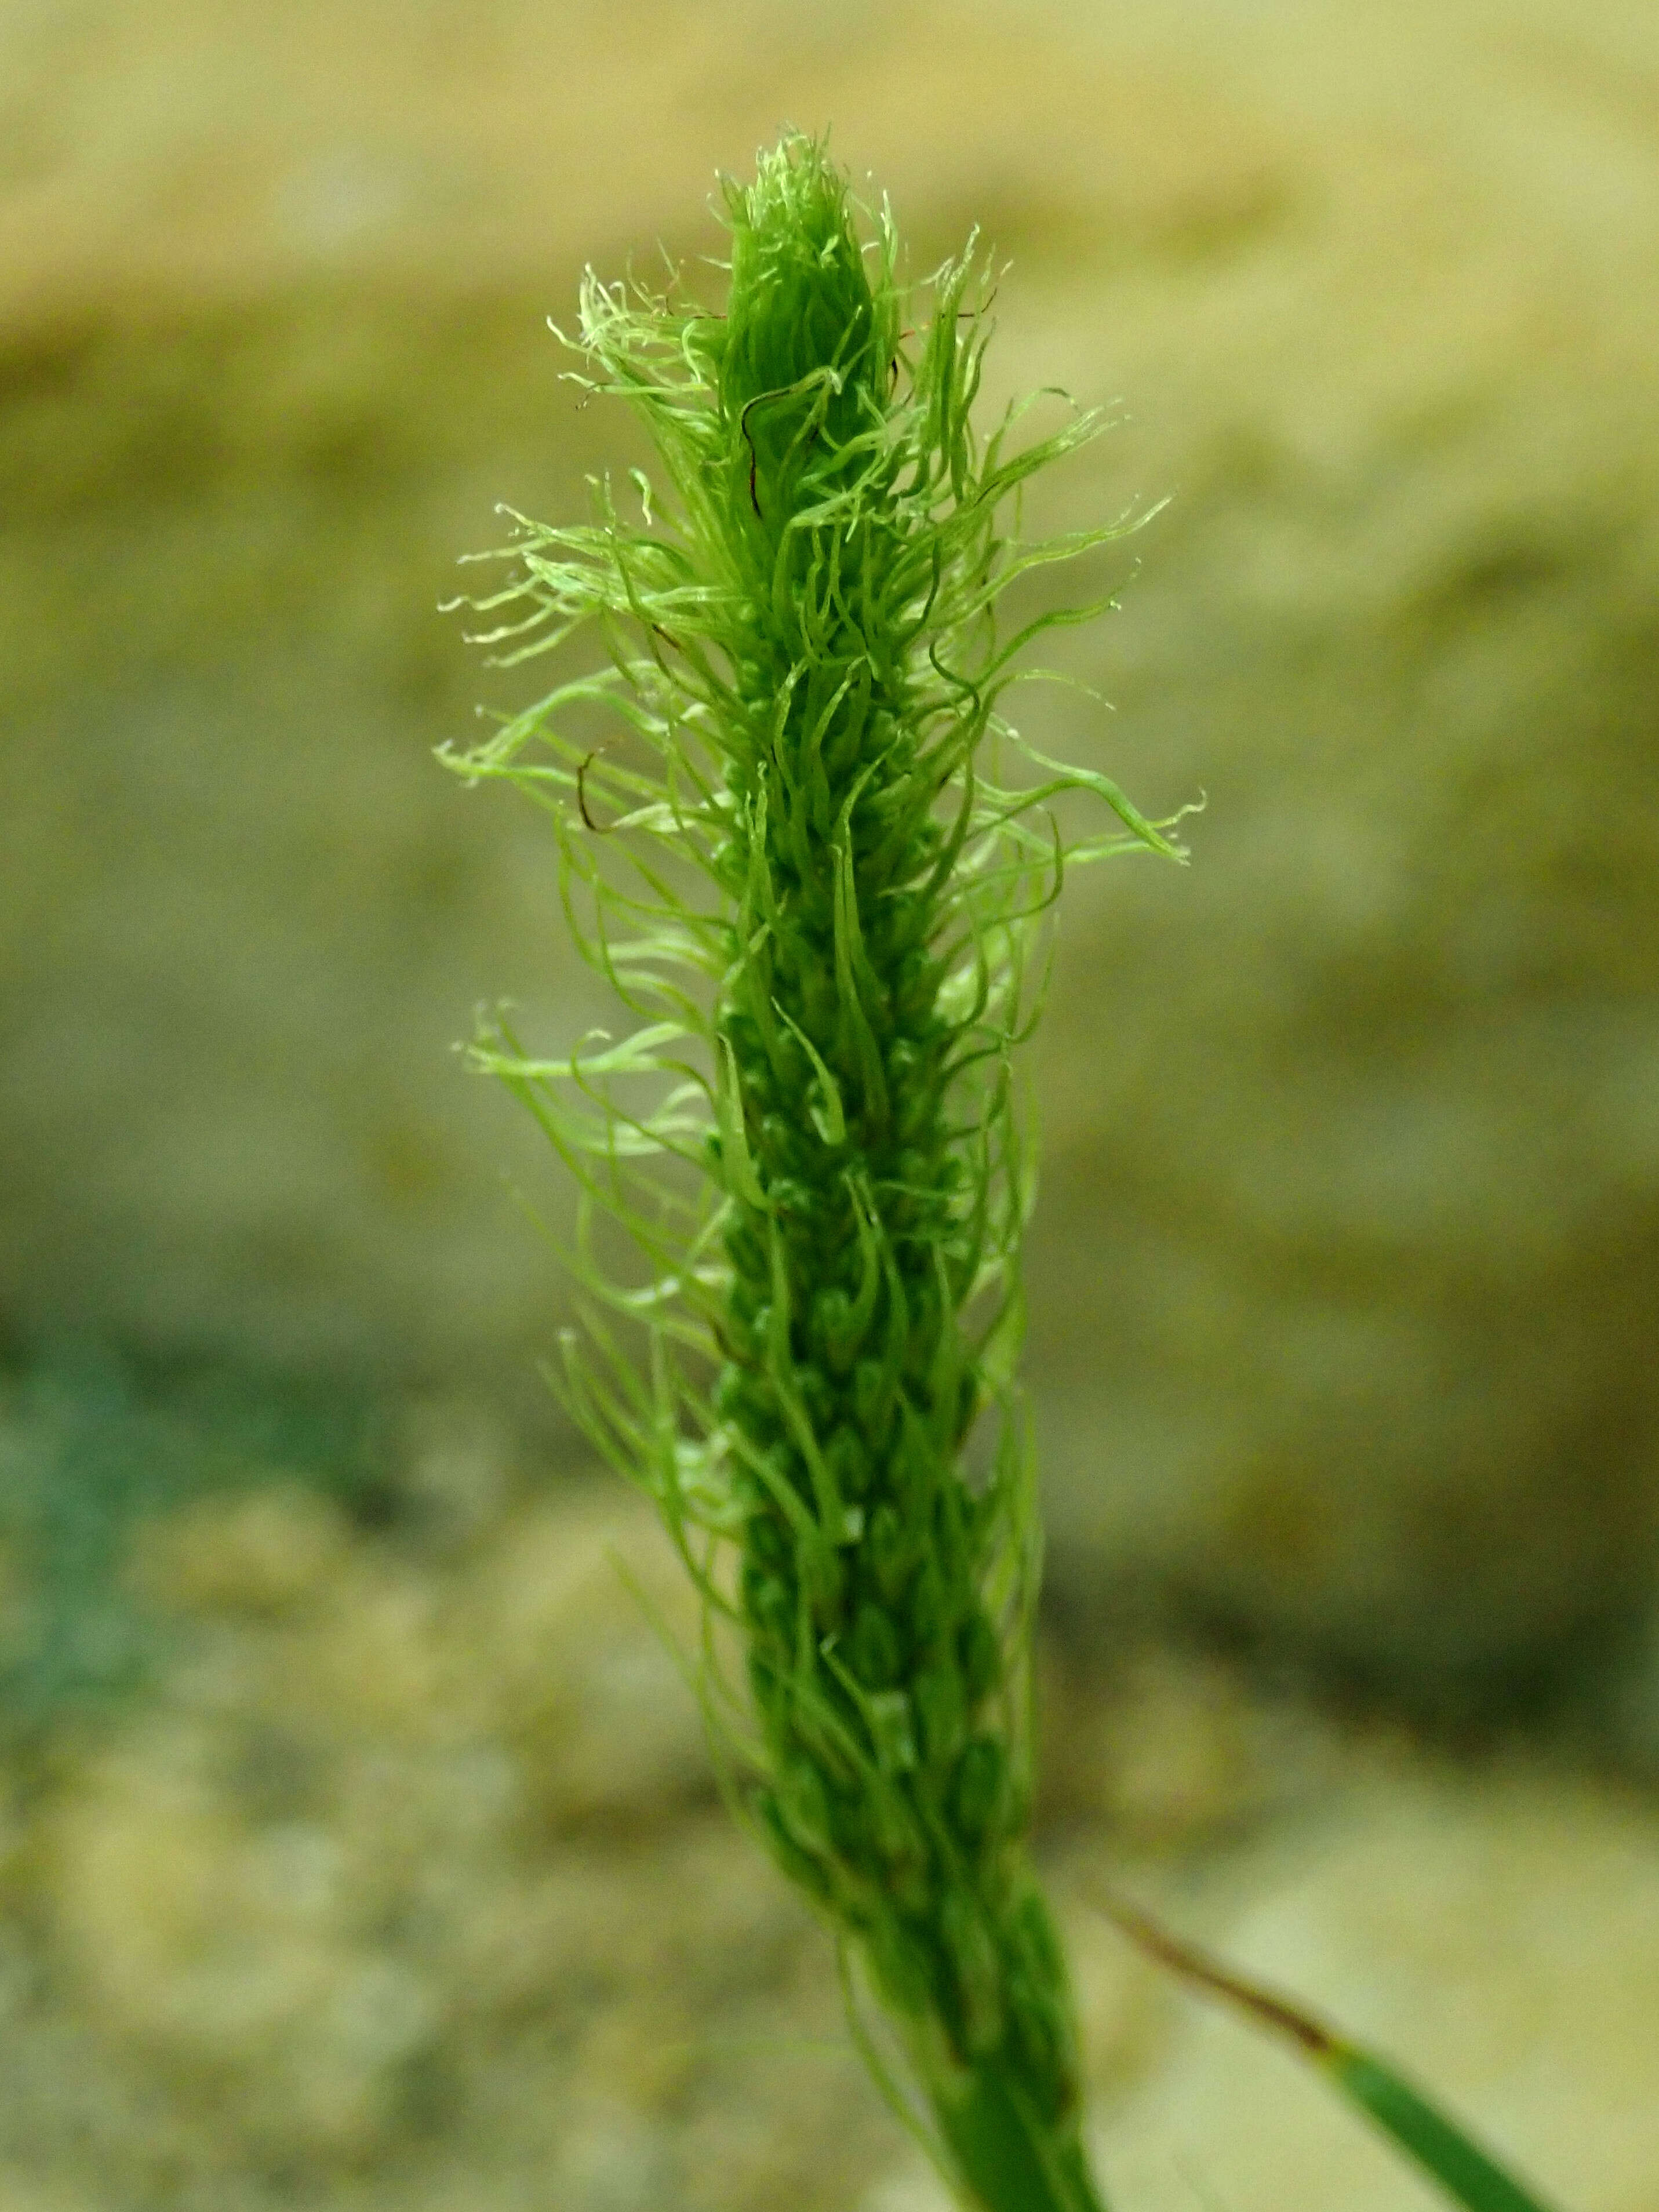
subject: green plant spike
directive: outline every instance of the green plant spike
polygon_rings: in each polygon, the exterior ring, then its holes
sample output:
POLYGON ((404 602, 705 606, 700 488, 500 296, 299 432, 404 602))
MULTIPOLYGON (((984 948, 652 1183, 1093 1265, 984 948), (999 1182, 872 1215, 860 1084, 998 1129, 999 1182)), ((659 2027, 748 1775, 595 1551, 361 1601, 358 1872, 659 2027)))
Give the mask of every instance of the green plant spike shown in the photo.
POLYGON ((723 314, 637 285, 583 283, 578 383, 631 405, 652 434, 665 483, 635 475, 628 514, 602 480, 585 525, 516 524, 502 584, 470 601, 507 666, 588 635, 606 661, 567 679, 451 765, 467 778, 510 781, 550 812, 574 939, 639 1026, 536 1057, 502 1024, 479 1039, 472 1057, 522 1097, 575 1175, 581 1196, 570 1261, 581 1297, 561 1378, 568 1405, 597 1448, 654 1498, 708 1612, 696 1677, 731 1803, 836 1933, 862 2049, 886 2070, 861 2008, 883 2014, 916 2124, 963 2202, 988 2212, 1098 2212, 1083 2150, 1073 2007, 1058 1941, 1029 1865, 1030 1632, 1040 1553, 1027 1426, 1017 1383, 1020 1242, 1033 1188, 1014 1055, 1041 1003, 1040 934, 1067 866, 1127 848, 1182 855, 1103 776, 1037 754, 1004 714, 1019 647, 1085 610, 1053 608, 1000 640, 997 598, 1012 579, 1121 535, 1127 519, 1044 543, 1019 538, 1017 495, 1031 475, 1095 437, 1103 418, 1068 410, 1048 434, 1018 441, 1018 408, 982 439, 971 417, 989 333, 974 248, 910 287, 884 205, 861 237, 845 180, 817 143, 791 134, 723 194, 732 257, 723 314), (1064 793, 1103 804, 1107 830, 1067 845, 1048 810, 1064 793))
POLYGON ((1283 2035, 1335 2084, 1340 2093, 1425 2170, 1467 2212, 1554 2212, 1536 2193, 1523 2186, 1418 2090, 1372 2054, 1352 2044, 1302 2008, 1239 1977, 1137 1910, 1109 1898, 1101 1906, 1130 1939, 1181 1978, 1231 2004, 1255 2022, 1283 2035))

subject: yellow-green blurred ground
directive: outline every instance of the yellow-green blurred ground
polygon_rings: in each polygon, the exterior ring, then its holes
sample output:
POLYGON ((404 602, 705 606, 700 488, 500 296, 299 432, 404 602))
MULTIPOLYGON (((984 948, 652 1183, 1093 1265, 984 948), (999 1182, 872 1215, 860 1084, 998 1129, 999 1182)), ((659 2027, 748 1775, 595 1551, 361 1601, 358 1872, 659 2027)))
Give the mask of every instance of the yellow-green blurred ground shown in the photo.
MULTIPOLYGON (((646 1612, 684 1640, 696 1626, 667 1540, 620 1486, 582 1484, 549 1496, 474 1412, 428 1403, 384 1444, 377 1492, 336 1498, 273 1458, 129 1524, 101 1613, 143 1620, 147 1665, 123 1695, 64 1697, 1 1759, 0 2203, 9 2212, 267 2212, 267 2208, 687 2212, 900 2212, 942 2202, 866 2081, 843 2028, 829 1941, 719 1805, 694 1699, 646 1612)), ((1432 2200, 1291 2061, 1174 1994, 1091 1904, 1104 1885, 1146 1902, 1407 2061, 1558 2195, 1586 2212, 1644 2212, 1659 2154, 1651 2022, 1659 1997, 1659 1824, 1649 1799, 1515 1740, 1457 1763, 1376 1722, 1355 1726, 1191 1650, 1139 1642, 1091 1666, 1051 1637, 1041 1670, 1046 1777, 1039 1839, 1077 1975, 1099 2164, 1123 2207, 1159 2212, 1203 2195, 1248 2212, 1306 2202, 1395 2212, 1432 2200)), ((6 1474, 63 1443, 73 1409, 36 1395, 9 1401, 0 1430, 6 1474)), ((100 1427, 105 1459, 135 1444, 136 1400, 100 1427)))
POLYGON ((556 1218, 565 1199, 529 1131, 447 1051, 499 995, 550 1042, 605 1017, 567 953, 539 825, 431 764, 493 683, 432 611, 501 500, 568 515, 586 471, 639 457, 626 424, 573 404, 544 317, 568 318, 580 264, 709 251, 708 183, 790 118, 890 189, 923 267, 979 220, 1005 252, 996 394, 1056 380, 1127 419, 1045 498, 1049 521, 1172 501, 1098 578, 1124 609, 1065 658, 1117 711, 1034 690, 1027 726, 1108 768, 1155 811, 1207 793, 1188 873, 1127 867, 1073 881, 1037 1078, 1048 1151, 1031 1256, 1031 1376, 1054 1530, 1048 1850, 1082 1960, 1106 2169, 1126 2205, 1418 2203, 1280 2069, 1152 1989, 1078 1901, 1103 1860, 1443 2082, 1573 2204, 1633 2212, 1654 2201, 1659 2086, 1644 2026, 1659 1999, 1659 1694, 1651 1662, 1659 1511, 1659 19, 1632 0, 1178 0, 1148 7, 479 4, 9 0, 0 18, 0 1351, 21 1376, 0 1425, 0 1681, 4 1681, 0 2208, 831 2205, 908 2203, 902 2147, 843 2049, 821 1942, 720 1822, 688 1703, 602 1565, 608 1527, 672 1606, 645 1533, 581 1472, 532 1375, 562 1312, 558 1273, 504 1183, 556 1218), (136 1412, 65 1344, 107 1346, 148 1372, 286 1373, 384 1414, 383 1493, 361 1481, 348 1425, 308 1442, 136 1412), (1389 1710, 1453 1725, 1465 1765, 1376 1733, 1389 1710))

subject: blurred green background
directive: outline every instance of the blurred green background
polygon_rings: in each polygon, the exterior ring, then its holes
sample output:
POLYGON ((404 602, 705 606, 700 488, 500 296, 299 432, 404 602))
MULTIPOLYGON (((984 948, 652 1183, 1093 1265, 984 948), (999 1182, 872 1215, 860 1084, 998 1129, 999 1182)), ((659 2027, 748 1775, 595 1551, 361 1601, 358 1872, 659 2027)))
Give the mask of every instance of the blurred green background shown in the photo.
MULTIPOLYGON (((1030 1256, 1030 1376, 1050 1504, 1055 1633, 1091 1681, 1161 1638, 1203 1655, 1174 1705, 1208 1745, 1221 1662, 1490 1738, 1542 1705, 1635 1777, 1659 1764, 1659 18, 1632 0, 1164 0, 1162 6, 362 0, 349 5, 3 0, 0 23, 0 1564, 20 1991, 43 2026, 0 2100, 0 2205, 326 2203, 427 2126, 453 2202, 552 2202, 479 2182, 504 2030, 566 2051, 470 1919, 421 1982, 421 1881, 386 1837, 423 1835, 455 1888, 569 1927, 524 1835, 589 1833, 592 1810, 526 1813, 501 1774, 562 1769, 527 1661, 511 1691, 468 1673, 463 1633, 531 1531, 589 1513, 582 1458, 534 1376, 563 1312, 559 1273, 525 1213, 568 1203, 532 1129, 449 1050, 495 998, 550 1043, 605 1016, 564 946, 549 839, 528 810, 459 787, 430 758, 488 701, 522 702, 434 611, 506 501, 540 516, 574 514, 586 472, 640 457, 631 426, 558 381, 579 271, 719 252, 709 190, 784 122, 833 129, 839 157, 891 194, 921 271, 978 224, 1004 257, 993 395, 1056 382, 1124 421, 1042 495, 1044 523, 1170 502, 1096 572, 1123 608, 1061 656, 1116 707, 1033 690, 1024 726, 1108 769, 1154 813, 1206 794, 1186 873, 1126 865, 1073 880, 1036 1072, 1046 1164, 1030 1256), (285 1719, 283 1686, 365 1606, 404 1658, 338 1662, 285 1719), (48 2089, 94 2014, 111 2038, 80 2135, 48 2089), (496 1991, 474 2066, 433 2025, 466 1978, 496 1991), (423 1747, 375 1814, 361 1768, 413 1730, 423 1747), (150 1877, 181 1833, 217 1873, 150 1877), (162 1929, 124 1965, 113 1928, 162 1929), (501 1795, 487 1851, 466 1821, 501 1795)), ((609 2090, 520 2149, 576 2205, 678 2201, 682 2166, 609 2090)), ((708 2202, 846 2202, 854 2179, 753 2150, 754 2175, 708 2202)), ((604 1832, 645 1833, 697 1763, 690 1721, 604 1832)), ((552 1575, 547 1668, 584 1646, 552 1575)), ((385 2202, 424 2204, 408 2166, 385 2202)))

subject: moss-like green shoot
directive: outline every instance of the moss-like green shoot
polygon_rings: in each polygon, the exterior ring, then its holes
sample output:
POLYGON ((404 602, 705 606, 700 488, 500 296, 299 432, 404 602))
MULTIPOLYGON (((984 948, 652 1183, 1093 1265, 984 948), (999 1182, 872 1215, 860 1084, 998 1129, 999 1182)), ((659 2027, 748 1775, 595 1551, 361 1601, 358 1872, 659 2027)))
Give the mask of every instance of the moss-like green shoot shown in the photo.
POLYGON ((1118 535, 1121 521, 1039 544, 1006 532, 1012 496, 1103 426, 1085 412, 1021 445, 1016 409, 982 441, 971 419, 989 333, 975 251, 907 288, 885 208, 862 239, 844 180, 817 143, 789 136, 725 197, 732 273, 724 314, 588 276, 578 339, 591 391, 623 397, 649 427, 665 477, 628 520, 602 483, 586 525, 519 523, 507 582, 475 601, 507 665, 589 634, 606 653, 452 763, 468 777, 507 777, 550 810, 576 940, 640 1024, 624 1042, 588 1038, 566 1058, 535 1058, 500 1032, 475 1051, 528 1103, 580 1180, 582 1328, 566 1341, 568 1399, 595 1444, 654 1497, 708 1604, 741 1644, 742 1680, 725 1680, 712 1628, 701 1678, 737 1802, 780 1864, 826 1914, 893 2023, 933 2119, 942 2163, 972 2203, 1081 2212, 1096 2203, 1078 2142, 1079 2079, 1064 1964, 1024 1852, 1030 1794, 1028 1672, 1039 1539, 1014 1362, 1021 1319, 1017 1255, 1033 1188, 1013 1056, 1036 1012, 1032 947, 1067 866, 1127 847, 1177 851, 1106 779, 1034 752, 1002 712, 1023 645, 1091 609, 1049 610, 1005 639, 995 607, 1012 579, 1118 535), (1067 848, 1047 808, 1079 790, 1104 802, 1104 833, 1067 848), (599 1218, 622 1224, 641 1264, 601 1265, 599 1218))

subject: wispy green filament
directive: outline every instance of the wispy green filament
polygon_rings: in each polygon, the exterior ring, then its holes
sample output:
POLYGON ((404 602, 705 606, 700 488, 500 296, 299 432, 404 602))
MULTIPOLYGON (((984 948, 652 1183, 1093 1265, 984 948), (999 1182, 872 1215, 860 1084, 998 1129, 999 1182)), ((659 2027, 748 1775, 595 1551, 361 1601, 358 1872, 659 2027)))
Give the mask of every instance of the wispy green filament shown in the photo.
POLYGON ((726 1682, 707 1646, 704 1700, 726 1747, 732 1796, 780 1863, 831 1919, 896 2030, 957 2186, 996 2212, 1085 2212, 1097 2202, 1078 2142, 1078 2074, 1064 1964, 1023 1852, 1030 1797, 1027 1662, 1039 1551, 1025 1427, 1012 1369, 1021 1322, 1017 1254, 1033 1187, 1011 1054, 1036 1015, 1032 938, 1072 862, 1130 847, 1178 853, 1103 776, 1054 764, 1024 744, 1001 712, 1015 648, 1076 612, 1051 611, 1000 642, 996 599, 1013 576, 1113 538, 1122 522, 1040 544, 1000 534, 1012 494, 1103 427, 1088 413, 1018 447, 1016 410, 982 443, 970 420, 988 335, 973 246, 921 287, 902 286, 886 210, 861 243, 842 178, 813 142, 789 137, 725 197, 732 252, 725 315, 587 276, 579 337, 592 392, 623 396, 645 417, 668 479, 665 496, 637 477, 641 520, 625 520, 603 482, 586 526, 518 525, 508 582, 471 604, 509 665, 588 630, 608 654, 451 763, 469 777, 507 777, 551 811, 575 940, 641 1024, 626 1042, 586 1039, 566 1060, 532 1059, 503 1031, 474 1054, 521 1093, 580 1180, 584 1332, 566 1345, 569 1402, 599 1449, 655 1496, 711 1610, 736 1630, 746 1680, 726 1682), (1044 810, 1072 790, 1104 800, 1111 830, 1068 849, 1044 810), (600 1217, 625 1231, 640 1264, 618 1274, 593 1234, 600 1217))

